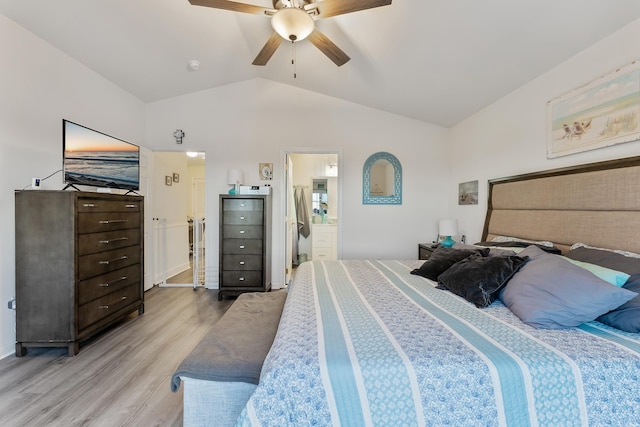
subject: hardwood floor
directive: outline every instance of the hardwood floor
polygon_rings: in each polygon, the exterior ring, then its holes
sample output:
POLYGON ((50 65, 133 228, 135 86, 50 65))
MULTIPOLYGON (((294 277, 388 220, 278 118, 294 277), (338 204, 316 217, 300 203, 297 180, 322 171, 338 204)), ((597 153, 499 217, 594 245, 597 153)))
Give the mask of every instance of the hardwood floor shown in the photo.
POLYGON ((156 288, 145 293, 145 315, 133 314, 113 328, 83 344, 75 357, 67 357, 66 348, 29 348, 26 356, 21 358, 10 356, 0 361, 0 425, 8 426, 182 426, 182 386, 177 394, 170 391, 170 377, 183 359, 197 344, 209 329, 233 303, 233 299, 217 300, 217 291, 204 289, 178 288, 156 288))

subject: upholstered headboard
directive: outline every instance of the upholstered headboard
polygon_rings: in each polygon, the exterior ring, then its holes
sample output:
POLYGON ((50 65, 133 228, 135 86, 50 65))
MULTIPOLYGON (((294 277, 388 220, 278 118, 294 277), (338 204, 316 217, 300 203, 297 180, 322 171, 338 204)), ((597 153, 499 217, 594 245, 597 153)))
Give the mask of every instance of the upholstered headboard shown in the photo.
POLYGON ((564 252, 573 244, 579 242, 599 247, 625 250, 640 253, 640 156, 618 160, 595 163, 504 178, 490 180, 488 207, 482 240, 489 240, 497 235, 520 237, 525 239, 553 241, 564 252))

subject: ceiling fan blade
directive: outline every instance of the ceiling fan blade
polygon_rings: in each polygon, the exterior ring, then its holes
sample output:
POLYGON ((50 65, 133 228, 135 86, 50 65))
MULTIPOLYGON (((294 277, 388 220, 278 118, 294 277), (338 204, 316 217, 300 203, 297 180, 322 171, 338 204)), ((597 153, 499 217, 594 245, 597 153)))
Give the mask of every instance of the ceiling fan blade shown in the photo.
POLYGON ((258 65, 263 66, 267 64, 267 63, 281 43, 283 39, 277 34, 279 33, 274 32, 267 41, 252 63, 252 65, 258 65))
POLYGON ((308 38, 310 42, 330 59, 338 66, 341 66, 350 60, 350 57, 345 53, 325 35, 318 30, 315 29, 308 38))
POLYGON ((229 0, 188 0, 193 5, 201 6, 220 9, 253 14, 264 14, 268 12, 273 12, 274 10, 269 8, 265 8, 260 6, 243 3, 238 2, 229 0))
POLYGON ((319 12, 319 17, 324 18, 378 7, 389 5, 392 3, 392 0, 317 0, 309 5, 308 7, 317 8, 319 12))

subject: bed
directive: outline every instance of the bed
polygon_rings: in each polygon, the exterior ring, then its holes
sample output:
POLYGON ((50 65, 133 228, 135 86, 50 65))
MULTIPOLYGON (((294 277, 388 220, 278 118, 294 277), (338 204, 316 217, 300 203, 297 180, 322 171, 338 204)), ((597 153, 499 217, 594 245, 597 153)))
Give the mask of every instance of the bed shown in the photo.
POLYGON ((640 161, 638 157, 490 181, 490 200, 481 244, 433 252, 431 260, 353 260, 308 262, 301 265, 289 290, 275 339, 264 362, 258 384, 236 422, 238 426, 413 425, 531 426, 640 425, 640 295, 640 161))

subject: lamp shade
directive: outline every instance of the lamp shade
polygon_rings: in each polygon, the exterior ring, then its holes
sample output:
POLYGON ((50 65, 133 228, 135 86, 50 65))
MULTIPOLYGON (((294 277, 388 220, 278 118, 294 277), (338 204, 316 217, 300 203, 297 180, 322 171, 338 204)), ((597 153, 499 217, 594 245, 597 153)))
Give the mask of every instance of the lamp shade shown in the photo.
POLYGON ((227 183, 230 185, 243 184, 244 179, 242 171, 238 169, 231 169, 227 171, 227 183))
POLYGON ((439 221, 439 235, 444 236, 452 236, 457 235, 457 221, 454 219, 444 219, 439 221))
POLYGON ((283 38, 292 42, 304 40, 307 37, 314 31, 314 23, 313 19, 308 13, 301 9, 295 8, 283 8, 274 14, 271 20, 271 24, 274 30, 283 38))

